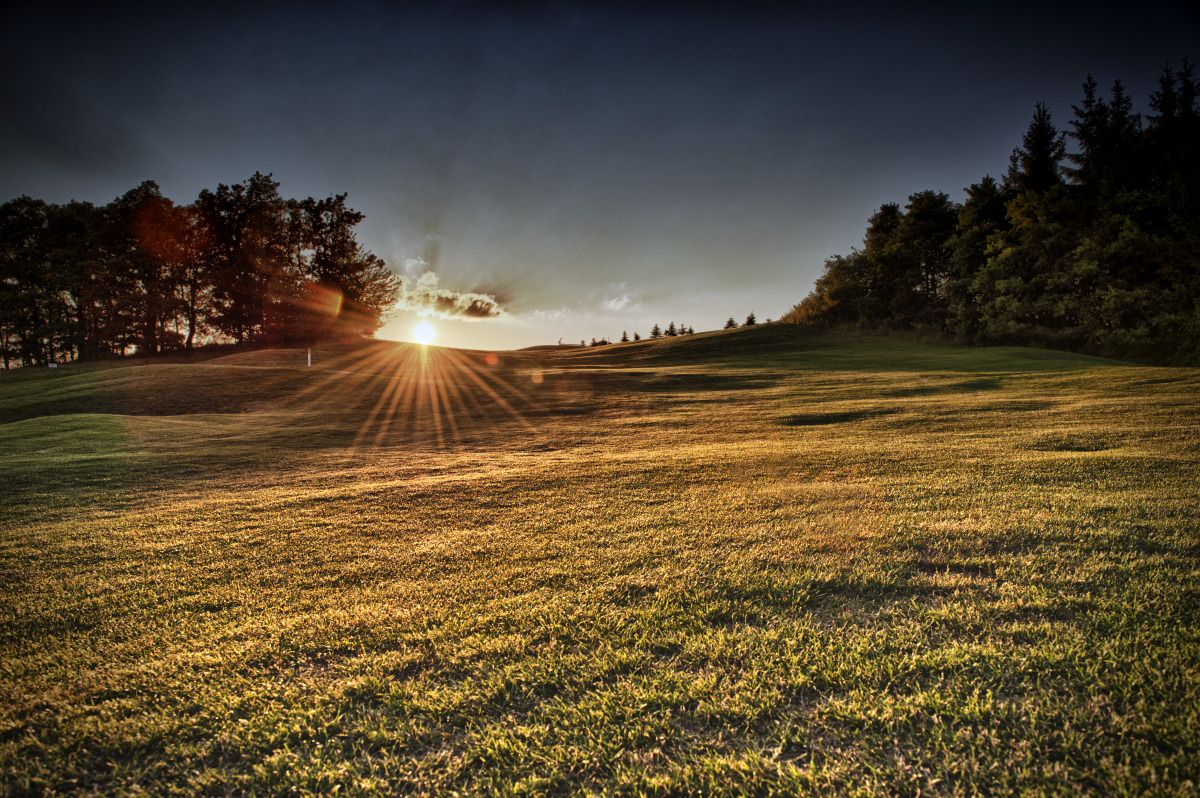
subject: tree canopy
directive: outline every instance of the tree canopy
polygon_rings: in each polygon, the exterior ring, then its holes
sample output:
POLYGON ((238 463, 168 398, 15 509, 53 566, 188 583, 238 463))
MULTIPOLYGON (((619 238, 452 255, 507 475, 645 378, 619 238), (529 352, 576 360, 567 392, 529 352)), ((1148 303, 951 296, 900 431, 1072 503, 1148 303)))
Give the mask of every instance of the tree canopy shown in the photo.
POLYGON ((1145 116, 1136 112, 1119 79, 1105 98, 1091 75, 1082 84, 1083 96, 1064 134, 1059 131, 1048 108, 1040 102, 1001 182, 989 176, 965 189, 966 200, 959 205, 942 192, 923 191, 910 195, 904 208, 887 202, 869 220, 861 249, 828 258, 812 292, 783 318, 793 323, 839 325, 930 334, 974 344, 1020 344, 1165 363, 1200 363, 1200 172, 1200 118, 1193 65, 1185 57, 1178 69, 1164 67, 1145 116))
POLYGON ((204 190, 192 204, 181 207, 162 195, 154 181, 145 182, 102 207, 76 201, 58 206, 24 196, 0 204, 0 344, 5 364, 40 364, 69 359, 96 359, 134 352, 143 354, 193 348, 200 340, 266 346, 302 345, 344 336, 373 334, 396 299, 400 281, 378 257, 360 247, 353 229, 365 217, 346 205, 346 194, 300 200, 282 198, 271 175, 256 173, 244 183, 204 190))

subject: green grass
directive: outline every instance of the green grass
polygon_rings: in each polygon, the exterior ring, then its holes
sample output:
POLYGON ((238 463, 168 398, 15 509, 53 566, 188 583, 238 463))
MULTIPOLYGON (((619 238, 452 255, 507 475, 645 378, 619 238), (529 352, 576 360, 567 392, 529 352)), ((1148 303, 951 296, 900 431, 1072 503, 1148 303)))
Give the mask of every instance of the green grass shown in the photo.
POLYGON ((1200 776, 1200 370, 1144 367, 1041 351, 953 349, 873 337, 814 335, 777 326, 594 349, 485 354, 385 345, 317 349, 311 371, 292 353, 259 353, 190 365, 144 366, 65 376, 0 378, 0 531, 0 782, 7 794, 502 794, 1191 795, 1200 776))

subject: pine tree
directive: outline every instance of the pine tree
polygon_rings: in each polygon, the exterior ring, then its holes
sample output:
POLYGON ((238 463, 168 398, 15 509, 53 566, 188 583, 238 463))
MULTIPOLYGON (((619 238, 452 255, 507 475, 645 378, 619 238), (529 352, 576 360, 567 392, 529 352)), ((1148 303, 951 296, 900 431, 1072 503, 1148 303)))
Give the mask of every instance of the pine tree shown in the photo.
POLYGON ((1132 101, 1125 93, 1124 87, 1120 80, 1113 81, 1112 98, 1110 103, 1096 96, 1097 85, 1091 74, 1083 85, 1084 99, 1081 106, 1071 106, 1076 116, 1070 123, 1072 130, 1068 135, 1076 141, 1081 151, 1067 155, 1067 160, 1074 165, 1063 169, 1064 174, 1083 189, 1085 196, 1095 204, 1103 202, 1107 196, 1129 188, 1136 172, 1135 151, 1141 131, 1141 116, 1132 112, 1132 101))
POLYGON ((954 234, 946 244, 950 254, 950 274, 941 290, 947 302, 946 330, 961 341, 972 341, 977 338, 979 330, 977 298, 971 291, 972 281, 988 262, 988 241, 990 237, 1008 229, 1005 195, 996 180, 986 175, 981 181, 966 188, 967 200, 959 207, 954 234))
POLYGON ((629 337, 626 331, 623 330, 622 335, 620 340, 622 343, 627 342, 629 341, 629 337))
POLYGON ((1060 164, 1065 156, 1064 134, 1060 133, 1052 122, 1050 110, 1039 101, 1035 106, 1035 113, 1022 139, 1022 147, 1014 149, 1010 161, 1010 167, 1005 180, 1006 187, 1018 193, 1031 192, 1043 192, 1062 184, 1060 164))
POLYGON ((674 322, 670 321, 668 327, 664 335, 671 337, 675 337, 677 334, 677 330, 674 322))
POLYGON ((652 339, 656 339, 662 337, 662 332, 657 322, 653 327, 651 331, 650 336, 652 339))
POLYGON ((731 316, 724 325, 724 329, 735 329, 739 326, 735 319, 731 316))
POLYGON ((639 333, 635 332, 633 335, 633 341, 637 342, 641 340, 640 337, 639 333))
POLYGON ((750 312, 746 318, 743 326, 752 326, 756 325, 757 321, 754 313, 750 312))

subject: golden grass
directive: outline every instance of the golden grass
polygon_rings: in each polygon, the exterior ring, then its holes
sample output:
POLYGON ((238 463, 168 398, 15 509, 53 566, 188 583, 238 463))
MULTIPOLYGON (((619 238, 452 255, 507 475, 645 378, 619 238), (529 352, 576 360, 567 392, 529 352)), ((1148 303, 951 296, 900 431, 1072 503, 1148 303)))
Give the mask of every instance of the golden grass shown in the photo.
POLYGON ((0 518, 0 773, 8 793, 201 794, 245 793, 760 794, 812 791, 835 794, 1190 794, 1200 776, 1199 528, 1200 374, 1017 350, 957 350, 879 339, 817 338, 774 327, 627 347, 488 354, 385 345, 327 350, 313 370, 236 362, 1 382, 0 468, 10 491, 0 518), (75 409, 116 397, 138 412, 31 417, 26 410, 51 396, 75 409), (213 413, 213 397, 237 394, 232 413, 213 413))

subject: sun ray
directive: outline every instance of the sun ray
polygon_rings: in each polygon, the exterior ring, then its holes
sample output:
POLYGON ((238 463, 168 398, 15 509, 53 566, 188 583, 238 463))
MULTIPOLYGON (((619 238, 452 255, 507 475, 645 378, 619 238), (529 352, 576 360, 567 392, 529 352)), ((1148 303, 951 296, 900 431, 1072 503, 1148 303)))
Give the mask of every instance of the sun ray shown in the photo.
POLYGON ((394 416, 395 410, 410 379, 406 373, 403 361, 397 361, 391 378, 361 425, 352 445, 357 446, 369 433, 373 423, 379 418, 379 430, 376 436, 377 446, 386 434, 394 416), (386 405, 388 410, 383 411, 386 405))
POLYGON ((463 370, 473 381, 477 382, 491 398, 499 404, 521 423, 528 428, 532 428, 522 412, 514 407, 498 392, 491 387, 485 380, 490 380, 498 386, 529 406, 535 412, 544 412, 545 408, 541 403, 524 391, 516 387, 490 369, 484 370, 473 368, 471 364, 466 362, 461 356, 452 355, 461 366, 463 370))
POLYGON ((496 354, 469 352, 402 342, 388 343, 379 342, 346 351, 325 351, 317 361, 322 372, 289 399, 288 404, 303 409, 318 422, 323 413, 342 415, 348 410, 359 416, 347 447, 354 452, 366 445, 380 447, 403 441, 440 448, 462 444, 469 423, 492 424, 498 411, 529 431, 537 430, 527 414, 545 412, 530 386, 514 383, 510 371, 500 371, 496 354))
POLYGON ((411 398, 416 389, 416 382, 412 360, 419 361, 422 357, 411 352, 406 352, 406 357, 397 361, 389 383, 389 390, 382 394, 363 423, 353 444, 357 446, 368 433, 372 425, 387 405, 387 411, 383 413, 375 439, 376 446, 381 444, 395 419, 397 407, 403 402, 407 411, 406 416, 411 419, 413 415, 411 398))

